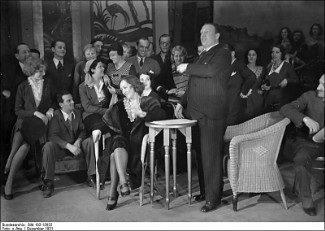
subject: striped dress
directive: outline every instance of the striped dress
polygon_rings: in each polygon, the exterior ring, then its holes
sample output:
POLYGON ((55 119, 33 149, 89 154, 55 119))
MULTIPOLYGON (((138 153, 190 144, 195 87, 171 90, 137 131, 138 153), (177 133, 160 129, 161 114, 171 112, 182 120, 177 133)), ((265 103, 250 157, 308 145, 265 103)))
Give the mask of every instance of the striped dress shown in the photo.
POLYGON ((174 73, 173 74, 173 79, 177 89, 179 90, 177 91, 186 91, 188 84, 189 79, 189 75, 183 74, 181 74, 176 72, 174 73))

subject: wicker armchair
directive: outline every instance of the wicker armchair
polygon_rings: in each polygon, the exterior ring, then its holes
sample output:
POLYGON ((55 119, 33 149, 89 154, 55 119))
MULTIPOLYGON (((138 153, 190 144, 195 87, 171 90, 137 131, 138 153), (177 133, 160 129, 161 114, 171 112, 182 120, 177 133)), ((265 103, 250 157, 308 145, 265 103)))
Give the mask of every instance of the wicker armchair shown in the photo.
POLYGON ((276 162, 279 151, 286 126, 290 123, 290 120, 281 116, 278 112, 272 112, 257 117, 238 125, 228 126, 223 139, 228 143, 230 140, 229 149, 228 173, 229 180, 233 195, 233 210, 237 211, 238 192, 251 193, 269 192, 280 191, 282 200, 286 209, 287 209, 285 196, 283 190, 285 186, 276 162))

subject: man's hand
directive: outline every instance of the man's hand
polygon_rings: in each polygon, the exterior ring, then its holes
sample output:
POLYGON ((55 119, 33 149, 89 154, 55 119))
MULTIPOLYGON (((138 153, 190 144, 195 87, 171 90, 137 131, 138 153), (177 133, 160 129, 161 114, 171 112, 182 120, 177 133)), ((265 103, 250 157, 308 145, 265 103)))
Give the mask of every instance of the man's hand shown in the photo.
POLYGON ((287 79, 286 78, 284 79, 280 82, 279 86, 282 88, 286 87, 288 83, 287 79))
POLYGON ((182 73, 184 73, 186 71, 188 64, 189 63, 184 63, 177 66, 177 72, 182 73))
POLYGON ((178 102, 174 113, 176 118, 181 119, 185 118, 184 117, 182 113, 183 111, 183 106, 180 104, 178 102))
POLYGON ((2 91, 2 94, 6 97, 4 98, 9 98, 11 96, 11 92, 7 90, 3 90, 5 91, 2 91))
POLYGON ((313 134, 317 132, 318 131, 320 127, 318 122, 315 121, 309 117, 308 118, 307 116, 303 118, 303 121, 305 124, 309 129, 309 134, 313 134))
POLYGON ((77 139, 74 143, 73 145, 79 148, 80 150, 81 146, 81 139, 77 139))
POLYGON ((167 91, 168 96, 169 95, 172 94, 176 94, 177 90, 178 89, 174 88, 167 91))
POLYGON ((261 89, 265 91, 269 91, 271 88, 271 86, 264 84, 262 86, 261 84, 261 89))
POLYGON ((177 90, 176 94, 178 98, 179 97, 180 97, 184 95, 185 93, 185 91, 181 90, 177 90))
POLYGON ((47 116, 48 120, 52 120, 51 119, 53 116, 54 110, 55 109, 51 108, 46 112, 46 118, 47 116))
POLYGON ((68 143, 66 147, 74 156, 78 156, 81 152, 81 149, 74 145, 72 145, 68 143))

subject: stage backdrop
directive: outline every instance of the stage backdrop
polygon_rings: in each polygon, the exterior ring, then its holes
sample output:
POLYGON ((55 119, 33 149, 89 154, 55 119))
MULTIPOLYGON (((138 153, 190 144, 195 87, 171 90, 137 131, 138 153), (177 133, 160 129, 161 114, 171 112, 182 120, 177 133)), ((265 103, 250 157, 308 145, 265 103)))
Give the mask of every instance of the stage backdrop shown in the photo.
POLYGON ((214 22, 221 26, 221 41, 234 45, 239 56, 242 57, 243 54, 248 47, 257 47, 260 51, 260 57, 263 64, 267 63, 270 59, 270 47, 277 39, 279 32, 282 27, 289 27, 292 31, 298 29, 302 30, 306 38, 309 37, 309 28, 314 23, 319 23, 324 27, 324 1, 214 1, 214 22))
POLYGON ((153 38, 152 6, 152 1, 134 1, 130 0, 124 1, 96 1, 92 1, 92 13, 91 17, 92 23, 92 38, 100 38, 104 43, 104 50, 103 54, 106 55, 108 46, 115 42, 123 43, 125 42, 132 45, 141 37, 148 37, 150 41, 154 41, 153 38))
POLYGON ((72 60, 74 59, 73 55, 72 34, 72 28, 71 5, 71 1, 42 1, 42 11, 43 15, 41 20, 43 20, 43 28, 44 50, 44 56, 47 58, 52 57, 53 53, 50 46, 52 41, 59 39, 63 39, 66 43, 66 50, 67 48, 66 58, 72 60))

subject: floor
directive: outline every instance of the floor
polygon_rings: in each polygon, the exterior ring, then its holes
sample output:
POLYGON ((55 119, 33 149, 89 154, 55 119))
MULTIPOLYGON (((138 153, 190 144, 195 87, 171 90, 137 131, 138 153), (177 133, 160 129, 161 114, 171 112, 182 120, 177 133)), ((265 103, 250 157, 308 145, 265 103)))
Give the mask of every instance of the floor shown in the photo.
MULTIPOLYGON (((289 227, 299 229, 303 227, 306 229, 324 227, 324 199, 323 176, 323 172, 316 172, 317 179, 322 179, 318 182, 313 181, 313 196, 317 206, 317 216, 313 217, 308 216, 302 211, 301 204, 291 193, 294 174, 292 165, 284 164, 279 167, 287 187, 285 190, 288 207, 288 211, 284 208, 279 192, 275 192, 256 195, 243 194, 239 197, 238 212, 232 211, 230 183, 225 184, 222 206, 213 212, 203 214, 200 210, 204 203, 192 201, 191 205, 187 205, 187 172, 178 174, 177 181, 178 197, 174 198, 171 194, 170 210, 166 210, 164 197, 156 194, 154 203, 150 205, 148 180, 146 180, 146 186, 144 202, 144 206, 139 206, 139 198, 138 191, 132 191, 131 195, 119 199, 117 208, 112 211, 105 210, 108 192, 110 187, 110 181, 106 182, 105 189, 101 191, 100 201, 96 197, 96 190, 87 186, 84 182, 85 177, 82 172, 62 175, 57 175, 55 179, 55 192, 51 198, 44 199, 39 189, 40 181, 35 175, 34 167, 20 170, 14 185, 14 200, 8 201, 1 197, 1 222, 52 222, 66 229, 94 229, 102 229, 108 226, 117 229, 133 229, 139 226, 141 230, 144 223, 153 229, 168 229, 172 226, 172 229, 203 229, 220 229, 229 222, 236 222, 231 224, 231 229, 242 228, 246 226, 259 225, 263 228, 263 222, 269 222, 267 226, 276 228, 279 222, 285 222, 282 228, 289 227)), ((196 172, 194 168, 192 178, 192 190, 194 196, 199 190, 196 172)), ((160 176, 158 180, 158 190, 164 193, 164 177, 160 176)))

